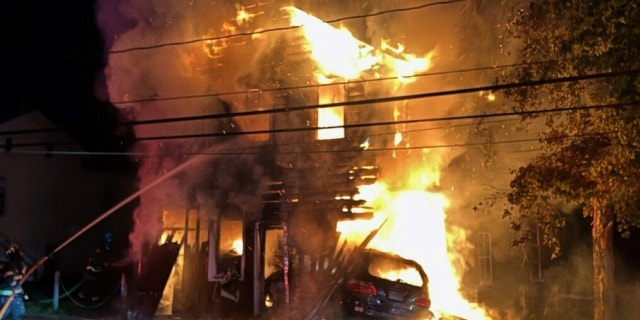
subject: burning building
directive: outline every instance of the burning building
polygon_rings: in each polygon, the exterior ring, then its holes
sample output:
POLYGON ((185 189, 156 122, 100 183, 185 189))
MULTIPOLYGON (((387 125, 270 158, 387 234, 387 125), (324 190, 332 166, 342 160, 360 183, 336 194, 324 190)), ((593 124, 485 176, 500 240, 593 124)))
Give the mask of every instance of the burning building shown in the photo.
MULTIPOLYGON (((133 159, 139 164, 140 202, 135 214, 136 227, 130 237, 132 259, 139 261, 138 292, 143 312, 180 313, 196 310, 218 314, 286 312, 303 312, 300 302, 323 285, 319 274, 328 274, 342 245, 355 246, 387 221, 368 245, 383 251, 393 252, 419 262, 431 277, 432 309, 470 319, 490 318, 485 311, 463 294, 455 263, 468 250, 463 230, 445 225, 445 212, 450 203, 440 184, 440 171, 446 158, 445 151, 420 147, 417 141, 425 140, 424 130, 416 125, 425 113, 440 115, 447 111, 411 107, 410 99, 416 88, 412 86, 415 74, 429 70, 433 53, 430 49, 419 55, 409 54, 402 44, 367 33, 367 20, 326 22, 310 13, 322 10, 310 3, 298 7, 269 2, 229 6, 193 2, 189 6, 154 8, 104 4, 101 17, 111 46, 107 70, 109 98, 124 114, 134 120, 137 143, 133 159), (131 18, 127 26, 110 23, 109 18, 116 11, 131 18), (216 14, 205 18, 202 13, 214 10, 216 14), (199 23, 182 24, 187 20, 199 23)), ((426 140, 441 141, 439 135, 427 135, 426 140)))

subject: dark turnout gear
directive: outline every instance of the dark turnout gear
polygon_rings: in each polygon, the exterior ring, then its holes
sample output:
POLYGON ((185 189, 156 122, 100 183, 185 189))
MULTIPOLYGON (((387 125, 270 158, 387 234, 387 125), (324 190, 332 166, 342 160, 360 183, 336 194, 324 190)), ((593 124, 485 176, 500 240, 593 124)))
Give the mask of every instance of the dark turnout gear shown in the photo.
MULTIPOLYGON (((13 320, 22 320, 26 311, 24 300, 18 293, 13 298, 7 310, 2 319, 7 319, 10 314, 13 320)), ((1 295, 0 298, 0 304, 3 306, 9 298, 9 296, 1 295)))
POLYGON ((93 255, 89 259, 85 268, 85 283, 82 289, 79 293, 78 296, 83 299, 89 300, 92 302, 98 301, 103 293, 102 288, 105 269, 108 267, 104 257, 105 253, 101 248, 97 248, 93 255))
POLYGON ((92 272, 97 273, 101 272, 105 269, 106 265, 103 252, 99 247, 91 257, 90 257, 86 266, 86 270, 92 272))
POLYGON ((24 293, 21 282, 26 270, 26 266, 22 262, 22 254, 17 245, 12 245, 4 252, 8 260, 3 264, 2 271, 2 278, 0 284, 0 301, 3 306, 9 298, 13 295, 13 297, 2 319, 6 319, 10 313, 13 320, 18 320, 22 319, 25 313, 25 309, 24 300, 28 299, 28 296, 24 293))

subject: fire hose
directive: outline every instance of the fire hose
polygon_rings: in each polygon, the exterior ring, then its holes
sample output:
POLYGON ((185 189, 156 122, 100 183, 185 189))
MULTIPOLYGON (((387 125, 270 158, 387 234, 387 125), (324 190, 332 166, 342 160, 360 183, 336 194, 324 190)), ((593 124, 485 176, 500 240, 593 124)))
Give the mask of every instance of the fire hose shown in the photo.
MULTIPOLYGON (((175 168, 163 176, 153 181, 128 197, 95 219, 70 237, 48 255, 43 257, 31 266, 19 282, 21 286, 36 270, 55 254, 88 230, 128 203, 136 198, 141 194, 167 179, 194 162, 194 161, 202 158, 193 158, 186 161, 175 168)), ((16 295, 15 291, 9 296, 8 296, 4 304, 0 310, 0 319, 4 318, 5 314, 16 295)))
MULTIPOLYGON (((140 194, 140 191, 139 191, 112 208, 97 218, 82 229, 73 235, 54 250, 47 256, 43 257, 30 267, 18 283, 21 285, 43 264, 56 253, 89 229, 107 217, 125 204, 132 200, 140 194)), ((0 310, 0 319, 2 319, 11 303, 15 297, 16 293, 14 291, 7 299, 4 304, 0 310)), ((153 186, 161 180, 157 180, 156 183, 151 184, 146 188, 141 190, 145 190, 153 186)))

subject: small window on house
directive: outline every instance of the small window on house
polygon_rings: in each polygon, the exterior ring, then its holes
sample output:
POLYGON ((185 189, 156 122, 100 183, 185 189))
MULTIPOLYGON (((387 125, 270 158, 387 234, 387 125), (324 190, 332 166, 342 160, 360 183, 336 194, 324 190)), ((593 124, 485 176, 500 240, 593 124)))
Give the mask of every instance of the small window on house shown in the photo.
MULTIPOLYGON (((335 107, 319 108, 317 112, 318 122, 318 128, 325 128, 317 130, 317 139, 320 140, 341 139, 345 137, 344 124, 345 126, 344 115, 344 106, 333 106, 335 107)), ((318 86, 319 103, 320 105, 344 102, 346 98, 344 87, 337 85, 318 86)))
POLYGON ((0 216, 4 216, 6 213, 6 208, 5 210, 6 204, 6 180, 4 177, 0 177, 0 216))
POLYGON ((479 252, 479 273, 480 279, 482 284, 491 284, 493 279, 492 278, 492 258, 491 237, 491 233, 487 232, 481 232, 479 235, 479 244, 478 248, 479 252))

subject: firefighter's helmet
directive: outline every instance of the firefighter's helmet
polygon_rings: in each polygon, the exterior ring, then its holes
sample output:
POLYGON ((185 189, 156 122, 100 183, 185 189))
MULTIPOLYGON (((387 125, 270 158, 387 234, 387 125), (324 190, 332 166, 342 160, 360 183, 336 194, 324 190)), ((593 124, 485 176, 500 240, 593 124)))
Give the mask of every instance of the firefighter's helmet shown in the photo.
POLYGON ((113 240, 113 234, 109 231, 108 231, 103 234, 103 248, 105 251, 109 251, 111 248, 113 240))
POLYGON ((7 248, 5 251, 5 254, 7 257, 20 254, 20 249, 18 245, 14 243, 11 243, 7 248))

